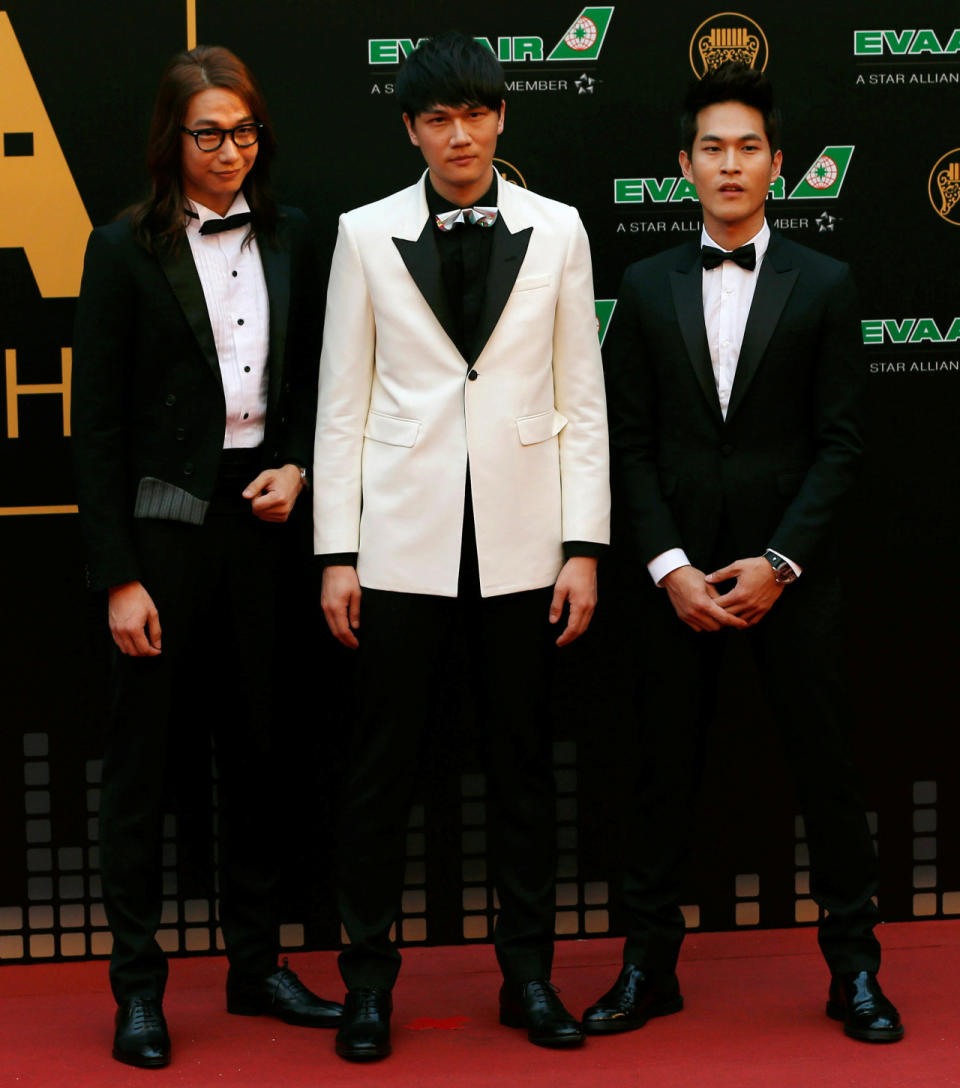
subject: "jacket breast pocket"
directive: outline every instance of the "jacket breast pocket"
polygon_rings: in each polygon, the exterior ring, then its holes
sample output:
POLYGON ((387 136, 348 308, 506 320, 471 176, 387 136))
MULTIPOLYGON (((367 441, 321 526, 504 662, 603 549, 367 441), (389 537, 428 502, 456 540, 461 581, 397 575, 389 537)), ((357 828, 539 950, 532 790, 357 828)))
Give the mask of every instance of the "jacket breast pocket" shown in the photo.
POLYGON ((567 418, 554 408, 548 411, 517 418, 516 422, 520 441, 523 446, 531 445, 545 441, 557 435, 567 423, 567 418))
POLYGON ((533 276, 521 277, 516 280, 513 289, 514 293, 532 290, 550 285, 552 278, 550 274, 542 274, 533 276))
POLYGON ((390 445, 409 447, 414 446, 417 441, 421 427, 421 422, 417 420, 394 416, 379 412, 375 410, 369 410, 364 430, 364 437, 370 439, 390 445))

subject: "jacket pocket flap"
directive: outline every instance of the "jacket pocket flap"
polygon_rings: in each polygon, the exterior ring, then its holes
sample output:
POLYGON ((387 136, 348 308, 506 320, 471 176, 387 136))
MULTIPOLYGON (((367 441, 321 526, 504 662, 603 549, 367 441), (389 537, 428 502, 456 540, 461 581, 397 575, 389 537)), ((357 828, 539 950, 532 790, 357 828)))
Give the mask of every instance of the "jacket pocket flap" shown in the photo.
POLYGON ((521 277, 516 280, 513 289, 514 292, 518 292, 530 290, 549 285, 552 278, 549 274, 542 274, 533 276, 521 277))
POLYGON ((368 414, 364 431, 364 437, 388 444, 407 447, 412 447, 417 441, 421 424, 418 420, 397 417, 371 410, 368 414))
POLYGON ((544 441, 557 435, 567 423, 567 418, 555 409, 516 419, 520 441, 524 445, 530 445, 544 441))

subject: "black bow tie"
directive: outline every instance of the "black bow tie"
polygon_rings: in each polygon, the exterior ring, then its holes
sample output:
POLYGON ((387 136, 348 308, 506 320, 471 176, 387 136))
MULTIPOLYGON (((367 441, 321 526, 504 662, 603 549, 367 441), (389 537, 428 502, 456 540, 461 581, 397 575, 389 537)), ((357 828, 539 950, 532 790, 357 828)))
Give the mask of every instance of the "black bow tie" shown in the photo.
MULTIPOLYGON (((199 233, 203 235, 215 234, 248 225, 251 221, 251 213, 247 211, 234 214, 221 219, 208 219, 201 225, 199 233)), ((190 209, 184 209, 188 217, 199 219, 199 215, 190 209)))
POLYGON ((746 270, 753 270, 756 265, 756 253, 754 243, 749 243, 731 251, 726 251, 711 246, 703 245, 701 251, 702 265, 705 270, 715 269, 725 261, 730 260, 746 270))

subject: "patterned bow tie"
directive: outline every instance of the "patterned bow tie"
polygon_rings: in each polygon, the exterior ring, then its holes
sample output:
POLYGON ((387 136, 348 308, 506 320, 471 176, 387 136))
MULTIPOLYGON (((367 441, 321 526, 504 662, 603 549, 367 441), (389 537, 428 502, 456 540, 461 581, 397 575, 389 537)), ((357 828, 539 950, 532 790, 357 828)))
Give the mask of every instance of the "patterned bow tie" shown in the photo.
POLYGON ((498 215, 497 207, 475 207, 459 208, 437 214, 435 218, 435 223, 438 229, 445 232, 451 231, 457 224, 475 224, 485 228, 493 227, 498 215))
POLYGON ((754 243, 750 243, 731 251, 726 251, 706 245, 702 246, 701 253, 703 269, 708 270, 716 268, 725 261, 730 260, 746 270, 753 270, 756 265, 756 255, 754 243))

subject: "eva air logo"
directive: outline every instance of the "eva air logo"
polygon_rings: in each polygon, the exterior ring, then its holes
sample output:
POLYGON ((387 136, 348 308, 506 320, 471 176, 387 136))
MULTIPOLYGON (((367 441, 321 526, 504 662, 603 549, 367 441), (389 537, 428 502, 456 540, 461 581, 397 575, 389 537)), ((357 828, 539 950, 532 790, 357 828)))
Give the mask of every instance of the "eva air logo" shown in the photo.
POLYGON ((614 309, 616 305, 616 299, 595 299, 595 308, 597 328, 600 345, 602 346, 607 332, 614 309))
MULTIPOLYGON (((497 36, 494 43, 489 37, 476 36, 476 40, 491 50, 502 63, 520 62, 567 61, 593 61, 599 57, 614 10, 614 6, 584 7, 550 52, 546 53, 543 37, 535 35, 497 36)), ((408 56, 426 39, 390 38, 391 39, 368 39, 368 63, 396 65, 408 56)))
POLYGON ((917 318, 908 317, 899 320, 895 318, 861 320, 861 327, 863 344, 911 344, 927 342, 941 344, 960 341, 960 317, 954 317, 948 327, 945 323, 942 329, 934 318, 926 317, 917 318))
POLYGON ((839 145, 825 147, 805 175, 790 194, 790 199, 836 198, 839 194, 855 145, 839 145))
POLYGON ((947 32, 940 38, 932 28, 896 30, 898 29, 880 29, 854 30, 854 55, 859 56, 875 56, 887 53, 897 56, 913 56, 921 54, 943 55, 960 53, 960 27, 947 32))
POLYGON ((548 56, 546 60, 593 60, 598 57, 613 13, 614 7, 586 7, 577 18, 548 56))
MULTIPOLYGON (((789 194, 789 199, 833 199, 839 194, 856 145, 832 145, 824 148, 789 194)), ((694 184, 681 177, 615 178, 615 204, 641 203, 674 204, 699 200, 694 184)), ((785 178, 781 175, 770 185, 768 200, 782 200, 787 198, 785 178)))

